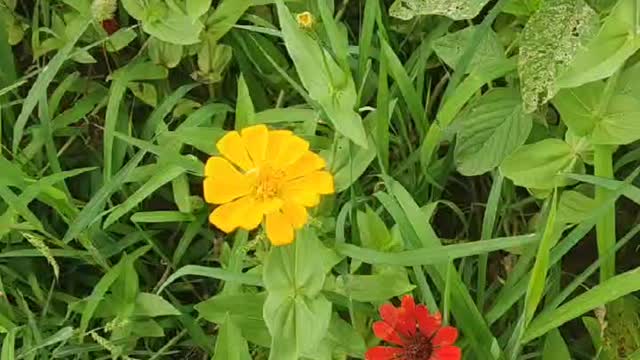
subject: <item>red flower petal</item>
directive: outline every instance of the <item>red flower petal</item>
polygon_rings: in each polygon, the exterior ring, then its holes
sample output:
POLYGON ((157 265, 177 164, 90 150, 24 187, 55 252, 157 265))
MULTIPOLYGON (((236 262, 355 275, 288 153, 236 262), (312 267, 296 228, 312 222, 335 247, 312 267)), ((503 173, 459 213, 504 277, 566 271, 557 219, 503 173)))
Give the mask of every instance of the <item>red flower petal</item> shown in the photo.
POLYGON ((373 331, 376 336, 377 337, 387 342, 399 345, 404 345, 402 338, 398 334, 394 328, 390 325, 383 321, 378 321, 373 324, 373 331))
POLYGON ((441 316, 439 312, 433 315, 429 314, 428 310, 424 305, 419 305, 416 309, 416 317, 420 331, 426 337, 430 339, 437 331, 441 326, 441 316))
POLYGON ((402 305, 397 311, 398 319, 396 329, 400 334, 406 337, 412 337, 416 332, 416 306, 413 297, 407 294, 402 300, 402 305))
POLYGON ((399 348, 385 347, 380 346, 369 349, 364 356, 366 360, 394 360, 398 358, 403 355, 403 350, 399 348))
POLYGON ((445 347, 454 344, 458 336, 458 332, 456 328, 449 326, 440 329, 433 338, 432 342, 435 347, 445 347))
POLYGON ((386 303, 388 304, 383 304, 380 308, 379 312, 382 319, 383 320, 393 327, 395 327, 398 321, 398 309, 396 309, 392 304, 386 303))
POLYGON ((432 355, 429 360, 461 360, 461 349, 457 347, 453 346, 446 346, 439 348, 435 349, 432 355))

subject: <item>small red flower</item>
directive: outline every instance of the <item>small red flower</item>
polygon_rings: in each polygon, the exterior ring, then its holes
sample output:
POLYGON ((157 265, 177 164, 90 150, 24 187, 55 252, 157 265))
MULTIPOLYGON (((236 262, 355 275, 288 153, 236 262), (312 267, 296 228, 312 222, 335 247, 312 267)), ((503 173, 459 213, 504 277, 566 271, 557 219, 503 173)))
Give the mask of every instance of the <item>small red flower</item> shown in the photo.
POLYGON ((116 20, 112 18, 113 19, 109 19, 102 21, 101 25, 108 35, 112 35, 114 33, 119 30, 120 26, 116 20))
POLYGON ((456 328, 449 326, 442 327, 440 313, 430 314, 425 305, 416 305, 412 296, 407 295, 402 300, 401 306, 397 308, 390 304, 380 306, 380 314, 383 321, 378 321, 373 324, 374 334, 380 339, 401 347, 390 347, 380 346, 369 349, 365 355, 366 360, 461 360, 461 348, 453 346, 458 336, 458 332, 456 328))

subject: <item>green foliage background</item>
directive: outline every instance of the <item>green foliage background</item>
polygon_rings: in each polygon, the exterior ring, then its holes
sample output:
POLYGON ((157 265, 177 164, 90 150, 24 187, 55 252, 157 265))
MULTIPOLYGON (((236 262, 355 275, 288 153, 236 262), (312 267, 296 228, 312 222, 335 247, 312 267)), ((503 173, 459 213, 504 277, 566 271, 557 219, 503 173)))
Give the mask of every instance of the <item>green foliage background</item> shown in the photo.
POLYGON ((463 359, 640 359, 638 220, 640 156, 640 1, 634 0, 120 0, 0 0, 0 359, 99 359, 330 360, 363 359, 366 349, 378 343, 370 330, 380 304, 411 294, 460 330, 463 359), (209 206, 201 199, 204 163, 226 131, 260 123, 293 130, 326 159, 336 182, 336 195, 325 198, 293 245, 272 249, 261 230, 225 235, 208 225, 209 206), (307 28, 296 23, 297 13, 311 12, 314 24, 307 28))

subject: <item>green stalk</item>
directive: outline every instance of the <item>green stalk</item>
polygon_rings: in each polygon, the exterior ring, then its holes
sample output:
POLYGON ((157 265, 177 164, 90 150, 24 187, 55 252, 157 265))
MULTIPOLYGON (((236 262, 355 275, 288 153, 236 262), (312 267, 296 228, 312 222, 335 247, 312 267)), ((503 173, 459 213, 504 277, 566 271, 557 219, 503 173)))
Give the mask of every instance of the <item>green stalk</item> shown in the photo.
MULTIPOLYGON (((600 274, 600 281, 601 283, 609 279, 615 275, 615 256, 605 256, 609 251, 615 247, 616 241, 615 218, 615 205, 603 216, 599 220, 596 225, 598 253, 601 261, 600 274)), ((613 147, 609 145, 594 145, 594 165, 595 175, 599 177, 610 179, 614 179, 613 167, 612 163, 613 147)), ((596 202, 600 203, 608 196, 610 190, 600 187, 596 187, 595 194, 596 202)))

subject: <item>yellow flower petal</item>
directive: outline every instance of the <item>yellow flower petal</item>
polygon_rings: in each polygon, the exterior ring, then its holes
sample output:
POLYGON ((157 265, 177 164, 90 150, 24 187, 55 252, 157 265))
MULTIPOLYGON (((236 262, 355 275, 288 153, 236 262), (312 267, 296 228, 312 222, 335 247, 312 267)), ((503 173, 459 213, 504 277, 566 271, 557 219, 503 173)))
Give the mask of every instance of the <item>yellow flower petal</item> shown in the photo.
POLYGON ((298 178, 308 174, 316 170, 323 169, 326 165, 325 160, 319 155, 308 150, 303 156, 285 169, 286 175, 286 179, 289 180, 298 178))
POLYGON ((285 130, 273 130, 268 132, 268 137, 267 156, 269 161, 271 162, 277 157, 284 145, 293 134, 291 131, 285 130))
POLYGON ((250 158, 240 134, 236 131, 230 131, 217 142, 216 146, 220 153, 230 161, 245 171, 252 169, 254 165, 250 158))
POLYGON ((204 197, 206 202, 212 204, 224 204, 246 195, 251 192, 251 188, 247 181, 231 181, 225 178, 206 177, 203 183, 204 191, 204 197))
POLYGON ((311 189, 285 187, 282 191, 282 198, 287 202, 291 202, 299 204, 306 207, 314 207, 318 205, 320 201, 320 197, 318 193, 311 189))
POLYGON ((309 147, 309 143, 305 140, 297 136, 292 135, 284 140, 280 148, 279 152, 275 160, 275 165, 279 168, 284 168, 294 163, 295 162, 308 152, 309 147))
POLYGON ((287 187, 298 189, 302 189, 306 190, 313 191, 319 194, 331 194, 335 192, 333 176, 329 172, 325 171, 315 171, 308 174, 303 177, 290 181, 287 185, 287 187))
POLYGON ((289 221, 280 211, 276 211, 266 215, 266 228, 267 236, 273 245, 278 246, 286 245, 292 243, 294 239, 294 231, 292 225, 289 221))
POLYGON ((210 214, 209 219, 210 223, 211 223, 224 232, 229 233, 233 231, 240 226, 245 213, 249 206, 250 199, 248 197, 244 197, 237 200, 222 205, 218 207, 210 214))
POLYGON ((205 176, 208 177, 226 178, 237 179, 243 176, 231 163, 224 158, 215 156, 209 158, 205 166, 205 176))
POLYGON ((283 204, 283 200, 279 198, 269 198, 271 199, 267 199, 260 201, 256 201, 256 205, 263 213, 264 214, 268 214, 275 211, 280 210, 283 204))
POLYGON ((258 227, 262 221, 264 214, 263 210, 255 200, 251 199, 246 208, 245 212, 240 220, 239 226, 243 229, 250 231, 258 227))
POLYGON ((258 166, 264 162, 266 155, 268 140, 268 128, 264 125, 256 125, 243 129, 241 132, 241 136, 245 146, 255 166, 258 166))
POLYGON ((283 204, 282 211, 284 215, 285 215, 292 225, 294 229, 299 229, 303 227, 307 223, 308 215, 307 211, 305 207, 299 204, 291 202, 283 204))

